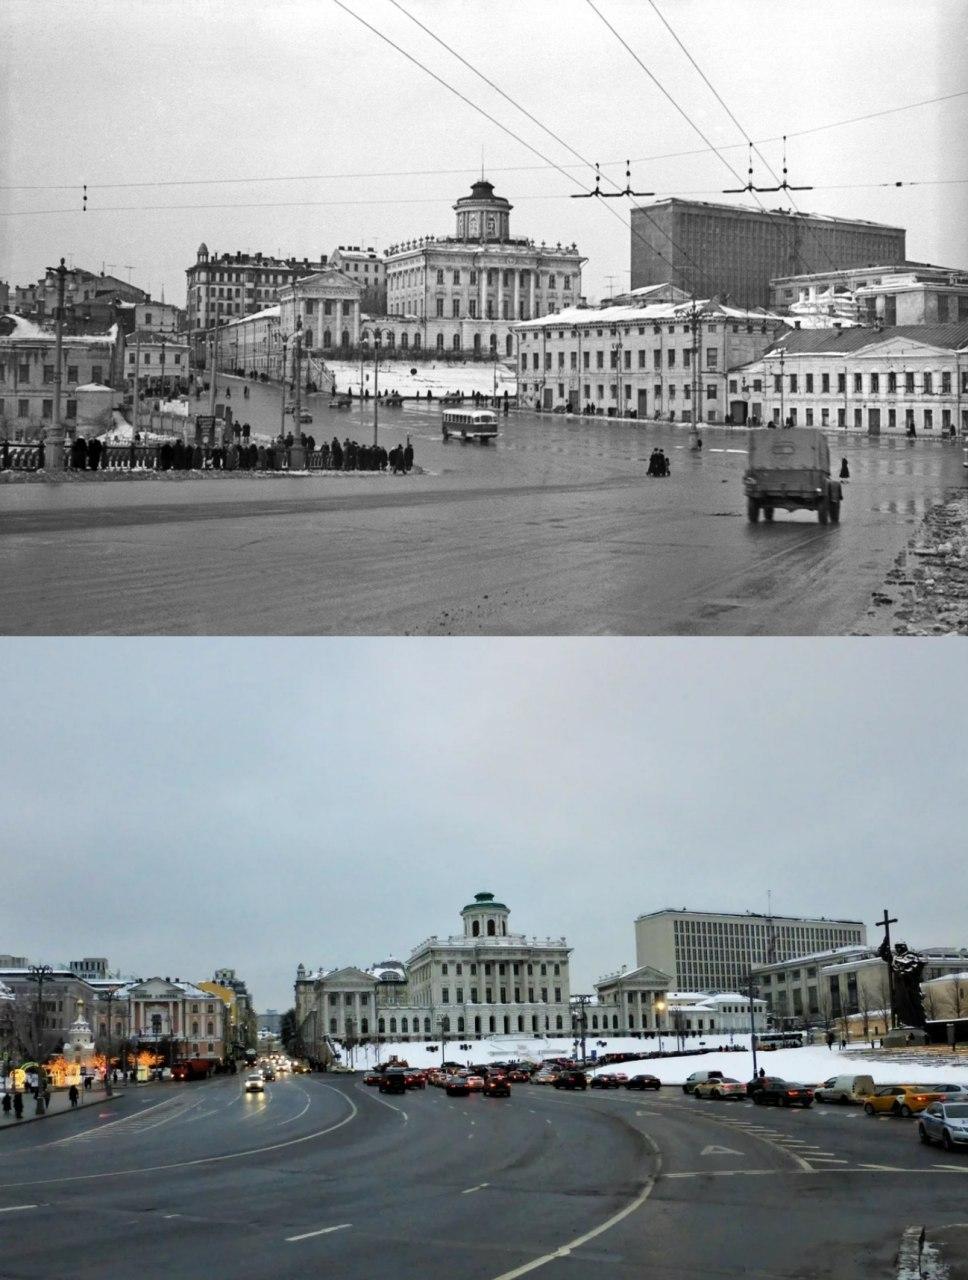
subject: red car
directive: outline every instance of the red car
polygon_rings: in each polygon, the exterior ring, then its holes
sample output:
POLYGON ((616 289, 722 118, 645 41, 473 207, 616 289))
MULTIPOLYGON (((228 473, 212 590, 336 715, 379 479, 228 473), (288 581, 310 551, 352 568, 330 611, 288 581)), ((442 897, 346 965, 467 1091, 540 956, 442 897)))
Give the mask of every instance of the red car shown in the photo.
POLYGON ((367 1072, 363 1078, 363 1083, 368 1086, 378 1086, 380 1083, 381 1077, 380 1073, 372 1072, 367 1072))
POLYGON ((592 1077, 590 1084, 592 1088, 608 1089, 609 1088, 620 1088, 620 1082, 616 1074, 610 1073, 600 1073, 592 1077))
POLYGON ((513 1069, 508 1072, 507 1077, 511 1083, 526 1083, 530 1082, 530 1075, 525 1071, 518 1069, 513 1069))
POLYGON ((426 1087, 426 1077, 421 1071, 407 1071, 405 1074, 405 1084, 406 1088, 417 1088, 422 1089, 426 1087))

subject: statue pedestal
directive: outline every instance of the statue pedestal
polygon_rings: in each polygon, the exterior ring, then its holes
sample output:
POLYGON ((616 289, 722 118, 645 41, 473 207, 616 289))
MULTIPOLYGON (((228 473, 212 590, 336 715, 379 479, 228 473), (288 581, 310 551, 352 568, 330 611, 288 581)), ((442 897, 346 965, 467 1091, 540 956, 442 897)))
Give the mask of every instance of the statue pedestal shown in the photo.
POLYGON ((882 1039, 883 1046, 889 1048, 903 1047, 909 1045, 923 1045, 927 1043, 927 1034, 923 1029, 911 1027, 898 1027, 888 1032, 882 1039))

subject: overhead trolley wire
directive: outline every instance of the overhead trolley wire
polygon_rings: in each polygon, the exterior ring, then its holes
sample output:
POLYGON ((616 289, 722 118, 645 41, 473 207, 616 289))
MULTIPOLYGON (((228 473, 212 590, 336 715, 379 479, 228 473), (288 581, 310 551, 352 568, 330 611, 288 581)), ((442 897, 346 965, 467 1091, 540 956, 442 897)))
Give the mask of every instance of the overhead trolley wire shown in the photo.
MULTIPOLYGON (((462 101, 487 119, 570 181, 581 185, 580 180, 513 131, 496 119, 492 115, 438 75, 413 55, 408 52, 388 36, 352 10, 341 0, 332 0, 336 5, 379 38, 389 45, 462 101)), ((680 246, 676 245, 670 236, 650 218, 657 230, 665 234, 676 249, 691 262, 698 272, 712 282, 711 277, 680 246)), ((649 244, 617 211, 606 205, 622 224, 644 243, 649 244)), ((590 163, 566 143, 562 142, 562 145, 590 168, 590 163)), ((672 263, 654 246, 649 245, 652 251, 672 268, 672 263)), ((457 57, 461 57, 435 35, 434 38, 457 57)), ((466 60, 461 58, 462 62, 482 78, 487 79, 472 67, 466 60)), ((555 137, 546 127, 535 120, 544 131, 555 137)), ((519 109, 531 119, 536 119, 519 106, 519 109)), ((513 99, 507 98, 516 106, 513 99)))

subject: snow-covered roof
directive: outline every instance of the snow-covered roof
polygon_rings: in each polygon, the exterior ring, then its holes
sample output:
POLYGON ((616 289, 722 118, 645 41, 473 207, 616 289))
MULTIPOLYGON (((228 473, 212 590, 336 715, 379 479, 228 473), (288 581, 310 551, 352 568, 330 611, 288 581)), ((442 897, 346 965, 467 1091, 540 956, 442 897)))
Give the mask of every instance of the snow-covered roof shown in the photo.
POLYGON ((758 308, 750 309, 737 307, 714 300, 707 299, 675 303, 664 302, 641 305, 618 305, 592 309, 576 306, 516 324, 514 328, 520 331, 572 326, 599 327, 623 323, 663 323, 687 321, 694 307, 701 310, 705 321, 717 318, 746 322, 772 322, 778 325, 790 325, 790 321, 773 312, 758 308))
POLYGON ((935 978, 930 979, 920 984, 924 986, 949 983, 953 980, 961 982, 968 982, 968 972, 960 972, 958 973, 948 973, 935 978))
MULTIPOLYGON (((23 317, 7 313, 0 317, 0 341, 54 342, 55 338, 54 326, 45 327, 23 317), (1 331, 7 328, 11 331, 5 334, 1 331)), ((103 334, 84 334, 64 333, 63 338, 65 346, 94 345, 112 346, 117 340, 118 329, 115 323, 103 334)))
POLYGON ((861 956, 865 957, 873 954, 873 948, 863 944, 848 944, 835 948, 829 948, 819 951, 793 956, 788 959, 767 964, 754 964, 752 967, 755 972, 770 972, 795 966, 839 958, 847 958, 853 956, 861 956))
POLYGON ((4 983, 0 982, 0 1000, 14 1000, 15 998, 14 994, 4 983))
POLYGON ((78 386, 76 389, 78 392, 83 391, 112 391, 111 388, 99 383, 87 383, 78 386))
POLYGON ((280 314, 280 307, 278 303, 250 314, 232 319, 222 326, 224 328, 234 327, 243 323, 259 319, 274 317, 278 318, 280 314))
POLYGON ((179 989, 183 998, 203 1000, 212 998, 212 993, 204 991, 190 982, 178 980, 163 979, 155 978, 134 980, 116 990, 115 995, 122 998, 128 998, 135 994, 137 988, 142 987, 152 982, 165 982, 167 986, 179 989))

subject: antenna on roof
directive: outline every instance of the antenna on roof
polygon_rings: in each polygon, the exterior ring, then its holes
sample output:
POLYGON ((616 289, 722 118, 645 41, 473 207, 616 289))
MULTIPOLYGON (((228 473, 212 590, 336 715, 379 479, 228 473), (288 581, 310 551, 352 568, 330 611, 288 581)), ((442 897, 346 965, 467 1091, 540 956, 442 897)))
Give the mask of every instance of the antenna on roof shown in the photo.
POLYGON ((787 177, 786 140, 786 135, 783 135, 783 179, 779 186, 757 189, 763 192, 812 190, 813 186, 794 186, 788 183, 787 177))

